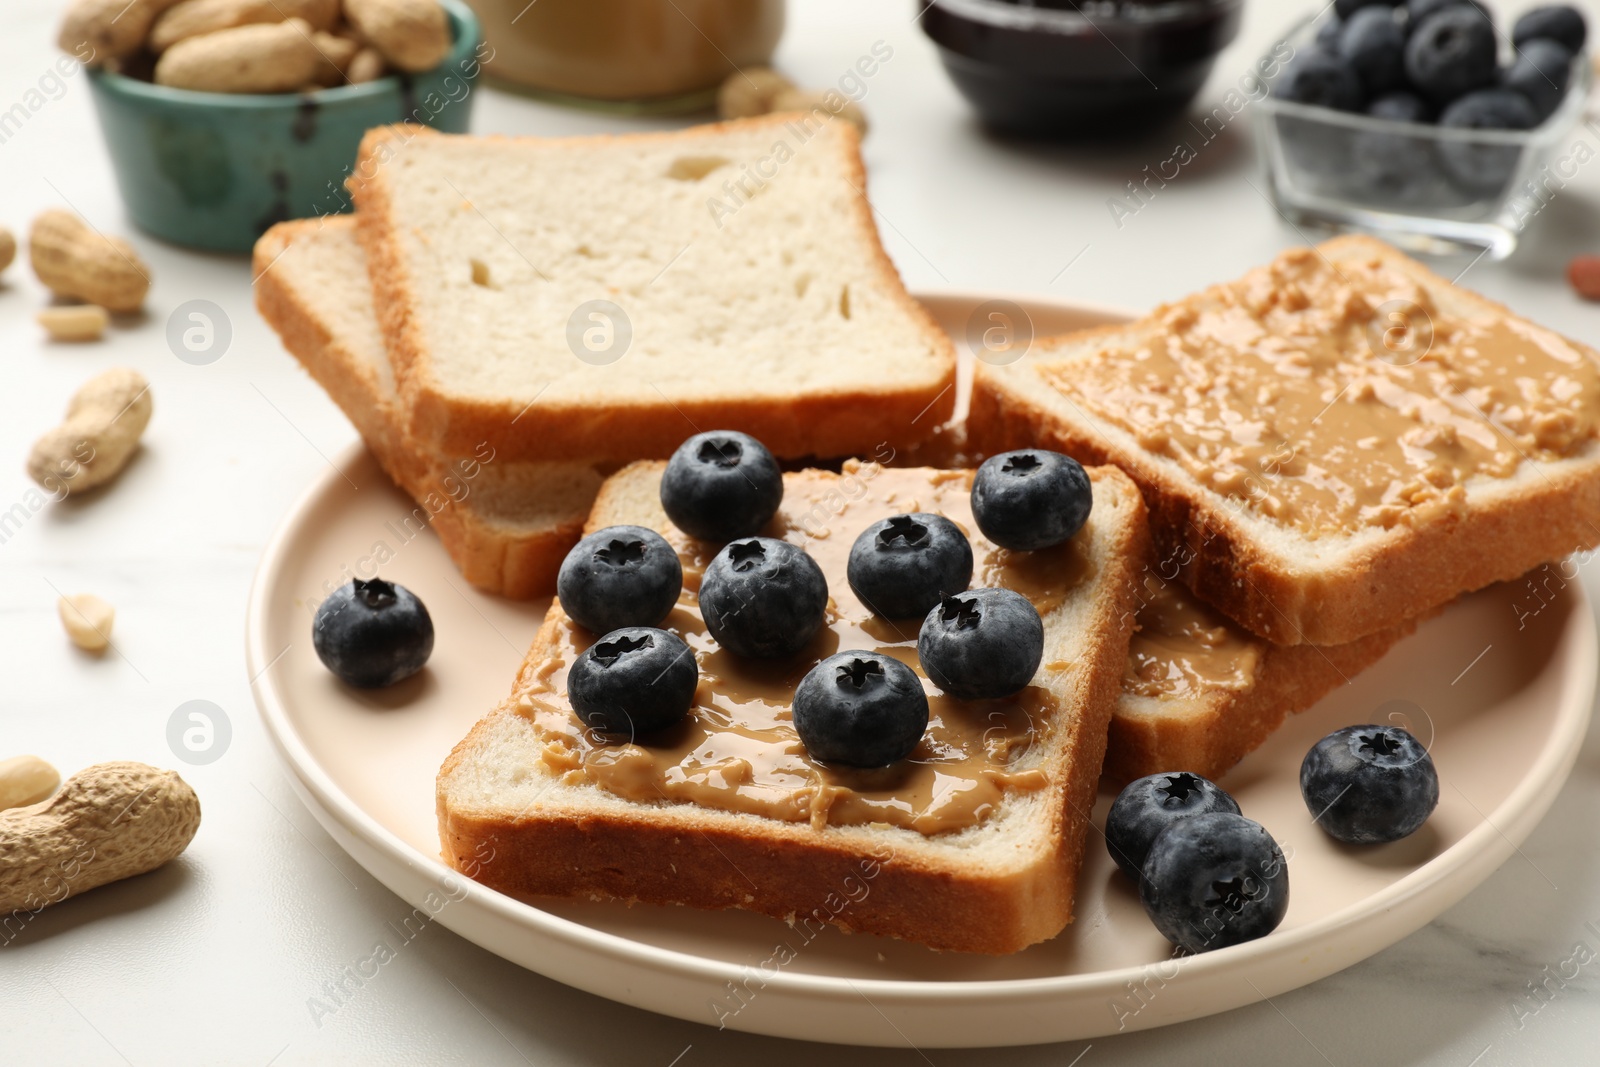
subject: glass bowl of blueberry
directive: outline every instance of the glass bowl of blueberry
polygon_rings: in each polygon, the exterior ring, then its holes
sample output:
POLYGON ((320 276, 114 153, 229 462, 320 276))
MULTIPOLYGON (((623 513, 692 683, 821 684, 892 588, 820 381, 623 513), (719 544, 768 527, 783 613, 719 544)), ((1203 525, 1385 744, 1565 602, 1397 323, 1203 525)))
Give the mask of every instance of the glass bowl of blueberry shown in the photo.
POLYGON ((1328 12, 1300 24, 1272 53, 1280 70, 1256 110, 1256 126, 1273 199, 1292 222, 1375 233, 1406 249, 1427 253, 1470 251, 1501 259, 1512 252, 1522 231, 1593 150, 1569 136, 1582 117, 1592 78, 1583 15, 1568 5, 1534 7, 1503 28, 1487 5, 1476 0, 1337 0, 1328 12), (1282 64, 1285 43, 1294 58, 1282 64))

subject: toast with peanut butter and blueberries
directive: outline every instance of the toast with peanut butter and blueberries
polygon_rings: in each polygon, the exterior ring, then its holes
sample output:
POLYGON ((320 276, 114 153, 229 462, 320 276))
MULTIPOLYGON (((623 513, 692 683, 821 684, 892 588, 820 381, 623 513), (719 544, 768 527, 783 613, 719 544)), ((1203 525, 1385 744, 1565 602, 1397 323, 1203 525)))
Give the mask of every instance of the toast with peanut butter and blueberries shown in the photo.
POLYGON ((625 462, 666 456, 696 427, 719 426, 756 433, 779 456, 863 457, 885 442, 898 449, 925 439, 950 418, 955 398, 955 355, 949 338, 906 291, 882 247, 867 199, 857 132, 849 123, 790 113, 664 132, 560 139, 456 136, 392 125, 367 132, 351 182, 382 330, 406 403, 409 433, 428 451, 459 456, 486 442, 503 458, 625 462))
POLYGON ((389 476, 418 503, 418 525, 432 525, 465 579, 482 591, 519 599, 550 595, 561 560, 577 540, 603 476, 597 465, 577 461, 519 462, 502 458, 484 441, 448 458, 418 446, 405 431, 406 422, 374 311, 365 258, 351 218, 336 216, 276 224, 258 242, 254 251, 256 304, 288 349, 345 413, 389 476))
POLYGON ((1341 645, 1390 629, 1471 591, 1600 542, 1600 357, 1587 346, 1564 338, 1446 280, 1379 241, 1342 236, 1315 247, 1287 251, 1271 264, 1158 310, 1134 324, 1087 331, 1043 342, 1011 366, 978 366, 967 432, 983 452, 1026 446, 1059 449, 1087 462, 1116 464, 1138 484, 1149 506, 1158 559, 1199 596, 1251 631, 1278 645, 1341 645))
POLYGON ((700 514, 680 500, 727 500, 673 474, 686 451, 717 479, 725 447, 698 436, 667 464, 636 462, 603 484, 583 540, 563 566, 560 592, 520 669, 512 697, 479 722, 443 763, 436 789, 443 858, 500 892, 746 909, 814 927, 822 923, 961 951, 1007 954, 1056 935, 1068 922, 1111 718, 1121 691, 1148 545, 1144 505, 1134 484, 1116 468, 1076 469, 1079 513, 1044 539, 1003 549, 977 525, 973 472, 846 464, 842 472, 761 470, 748 491, 770 494, 765 512, 720 505, 700 514), (721 517, 759 526, 762 536, 733 537, 721 517), (633 568, 632 586, 606 584, 633 568), (716 537, 699 541, 677 523, 716 537))

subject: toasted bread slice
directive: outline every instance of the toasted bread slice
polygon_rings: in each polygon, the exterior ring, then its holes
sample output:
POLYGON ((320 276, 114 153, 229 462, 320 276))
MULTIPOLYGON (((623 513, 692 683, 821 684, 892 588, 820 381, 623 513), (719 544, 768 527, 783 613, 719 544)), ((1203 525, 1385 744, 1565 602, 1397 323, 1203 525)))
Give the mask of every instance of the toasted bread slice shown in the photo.
POLYGON ((1091 471, 1096 504, 1088 524, 1069 545, 1024 557, 1005 556, 979 536, 966 509, 971 473, 847 464, 843 474, 807 471, 785 475, 786 500, 768 532, 806 546, 829 576, 831 626, 794 662, 760 676, 773 704, 743 702, 746 665, 737 664, 705 637, 691 590, 716 547, 692 541, 669 524, 657 499, 662 463, 643 461, 605 482, 588 529, 626 523, 655 528, 671 539, 685 564, 686 592, 667 624, 696 646, 703 681, 686 733, 645 746, 586 743, 562 691, 565 666, 592 639, 554 605, 524 662, 513 697, 482 720, 446 759, 437 781, 442 854, 449 864, 496 889, 516 895, 580 896, 751 910, 796 922, 825 923, 965 952, 1008 953, 1057 934, 1070 919, 1076 878, 1134 619, 1135 580, 1149 547, 1143 505, 1133 483, 1113 468, 1091 471), (1047 648, 1034 684, 1013 700, 967 704, 935 698, 934 720, 917 754, 885 771, 851 773, 810 763, 788 724, 787 701, 795 683, 820 657, 865 640, 915 666, 916 624, 875 621, 846 585, 843 562, 859 531, 878 518, 920 508, 948 514, 971 532, 978 563, 973 584, 1016 576, 1043 607, 1047 648), (745 730, 763 743, 746 761, 699 763, 730 745, 725 730, 745 730))
POLYGON ((968 427, 975 448, 988 452, 1027 445, 1064 449, 1087 463, 1116 463, 1145 493, 1159 555, 1193 591, 1256 634, 1278 644, 1342 645, 1396 626, 1457 596, 1600 542, 1600 356, 1445 280, 1375 239, 1343 236, 1311 249, 1293 250, 1237 282, 1214 287, 1133 323, 1046 340, 1012 366, 978 366, 968 427))
POLYGON ((1115 786, 1154 773, 1186 770, 1215 780, 1266 740, 1289 714, 1305 710, 1384 656, 1395 643, 1416 629, 1416 619, 1340 646, 1276 645, 1255 637, 1200 601, 1177 581, 1165 581, 1153 569, 1142 575, 1138 628, 1132 639, 1122 693, 1110 726, 1104 777, 1115 786))
POLYGON ((449 136, 397 125, 368 131, 351 184, 384 334, 410 410, 412 434, 443 455, 465 453, 485 441, 507 459, 630 460, 665 456, 701 427, 752 432, 780 457, 869 455, 883 442, 899 449, 929 436, 954 410, 955 356, 949 338, 908 294, 881 246, 868 203, 855 129, 847 122, 784 114, 661 133, 563 139, 449 136))
POLYGON ((410 440, 374 311, 364 256, 351 218, 335 217, 279 223, 262 236, 254 250, 256 305, 286 346, 346 414, 386 472, 417 501, 418 509, 404 522, 419 527, 431 524, 466 579, 480 590, 519 599, 550 595, 561 560, 578 538, 603 476, 593 464, 578 462, 517 462, 500 458, 491 446, 482 441, 451 458, 437 456, 410 440))

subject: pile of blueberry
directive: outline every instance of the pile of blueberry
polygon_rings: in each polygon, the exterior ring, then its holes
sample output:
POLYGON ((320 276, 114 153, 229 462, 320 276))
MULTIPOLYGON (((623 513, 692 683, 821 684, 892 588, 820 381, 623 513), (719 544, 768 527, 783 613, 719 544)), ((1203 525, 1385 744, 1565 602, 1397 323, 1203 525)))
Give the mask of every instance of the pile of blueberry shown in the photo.
MULTIPOLYGON (((1548 119, 1561 105, 1586 38, 1586 21, 1575 8, 1563 5, 1532 8, 1515 21, 1510 34, 1507 65, 1500 64, 1503 37, 1487 7, 1475 0, 1335 0, 1334 13, 1317 31, 1314 46, 1296 56, 1275 93, 1285 100, 1409 124, 1434 124, 1446 130, 1530 130, 1548 119)), ((1476 199, 1501 194, 1521 155, 1518 146, 1454 138, 1426 139, 1402 132, 1363 132, 1340 144, 1338 135, 1279 121, 1287 148, 1306 167, 1331 169, 1352 179, 1353 190, 1381 197, 1439 196, 1441 179, 1460 196, 1476 199)))
MULTIPOLYGON (((689 535, 724 544, 702 576, 697 600, 708 632, 724 651, 751 660, 782 660, 804 650, 824 625, 829 593, 823 570, 801 547, 759 534, 781 505, 784 484, 777 462, 760 442, 743 433, 718 431, 694 435, 674 453, 661 480, 660 497, 667 518, 689 535)), ((573 621, 602 637, 577 657, 569 671, 568 691, 574 710, 584 724, 604 737, 634 739, 681 723, 694 701, 699 666, 683 639, 661 627, 682 589, 682 564, 665 538, 638 526, 613 526, 588 535, 567 556, 558 576, 558 599, 573 621)), ((940 515, 919 512, 892 516, 868 526, 853 543, 846 570, 850 587, 866 607, 885 619, 922 619, 918 642, 919 662, 935 686, 960 699, 1004 698, 1027 686, 1043 657, 1044 629, 1037 612, 1024 596, 1002 588, 968 589, 975 563, 972 547, 960 528, 940 515)), ((908 665, 879 651, 846 650, 819 661, 798 683, 793 702, 794 727, 813 759, 858 767, 882 767, 910 756, 926 731, 930 709, 921 681, 908 665)), ((1088 475, 1074 460, 1056 453, 1030 450, 992 457, 973 478, 972 505, 977 526, 995 543, 1017 552, 1062 545, 1083 527, 1093 503, 1088 475)))
MULTIPOLYGON (((1260 938, 1278 927, 1287 912, 1289 888, 1286 859, 1273 837, 1259 824, 1243 816, 1235 799, 1210 780, 1188 772, 1154 774, 1128 784, 1114 801, 1107 818, 1105 833, 1108 852, 1121 870, 1138 884, 1141 902, 1154 925, 1169 941, 1192 954, 1260 938)), ((1305 755, 1300 774, 1301 793, 1314 822, 1336 840, 1350 844, 1380 844, 1405 838, 1423 825, 1438 803, 1438 779, 1430 754, 1408 731, 1392 726, 1368 725, 1343 728, 1324 737, 1305 755)))

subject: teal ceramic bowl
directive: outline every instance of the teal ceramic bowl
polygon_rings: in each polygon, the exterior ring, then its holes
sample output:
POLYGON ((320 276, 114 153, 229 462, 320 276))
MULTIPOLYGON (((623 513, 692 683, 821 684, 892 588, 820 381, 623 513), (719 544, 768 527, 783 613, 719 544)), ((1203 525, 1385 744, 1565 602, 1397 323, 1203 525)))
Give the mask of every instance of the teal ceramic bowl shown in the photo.
POLYGON ((90 85, 121 194, 135 225, 157 237, 188 248, 247 253, 261 233, 278 221, 348 211, 351 203, 343 182, 352 170, 361 137, 369 128, 409 120, 447 132, 466 132, 483 55, 478 20, 460 0, 442 0, 452 25, 454 46, 443 64, 431 71, 307 93, 263 95, 224 94, 175 89, 105 71, 91 72, 90 85))

